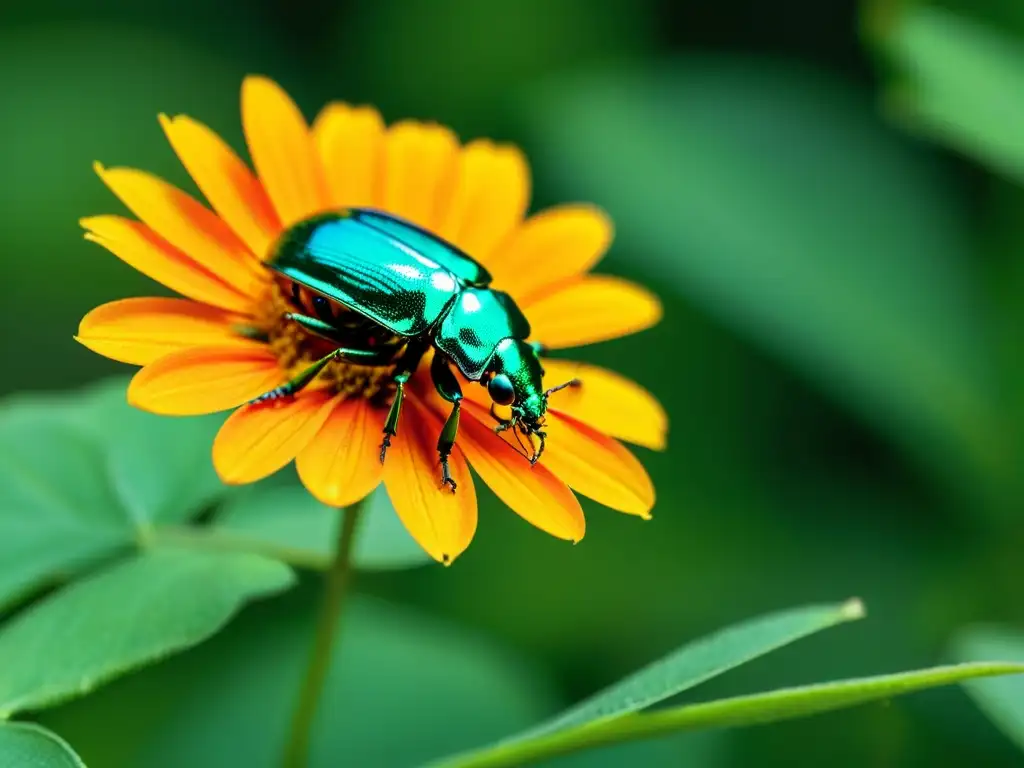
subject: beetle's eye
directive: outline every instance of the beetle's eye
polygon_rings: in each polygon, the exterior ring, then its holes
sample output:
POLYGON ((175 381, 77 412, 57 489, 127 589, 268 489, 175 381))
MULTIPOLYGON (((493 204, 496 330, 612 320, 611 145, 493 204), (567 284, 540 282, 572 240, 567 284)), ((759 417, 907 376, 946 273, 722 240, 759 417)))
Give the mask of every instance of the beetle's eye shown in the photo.
POLYGON ((329 300, 318 294, 313 294, 312 301, 313 308, 317 316, 322 320, 329 323, 335 318, 329 300))
POLYGON ((515 392, 511 380, 504 374, 496 374, 490 381, 488 385, 488 392, 492 400, 499 405, 509 405, 513 403, 515 399, 515 392))

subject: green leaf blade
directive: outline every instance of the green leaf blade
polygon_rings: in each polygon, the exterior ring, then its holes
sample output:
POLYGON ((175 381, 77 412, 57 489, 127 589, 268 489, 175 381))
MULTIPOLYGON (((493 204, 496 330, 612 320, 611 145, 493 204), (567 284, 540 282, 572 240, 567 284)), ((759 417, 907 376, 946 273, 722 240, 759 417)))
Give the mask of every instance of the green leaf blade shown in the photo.
POLYGON ((1019 181, 1024 180, 1024 135, 1019 128, 1024 122, 1024 102, 1014 97, 1024 76, 1024 40, 1012 36, 998 28, 991 28, 948 10, 912 2, 893 16, 892 22, 879 26, 878 41, 900 71, 899 80, 891 86, 889 98, 896 116, 909 123, 912 128, 979 160, 994 170, 1019 181))
POLYGON ((495 747, 441 761, 435 764, 447 768, 498 768, 527 765, 549 758, 603 746, 653 738, 686 731, 756 725, 803 717, 983 677, 1024 674, 1024 663, 996 662, 981 662, 955 665, 785 689, 668 709, 652 713, 628 715, 614 720, 587 724, 534 739, 495 747))
POLYGON ((125 380, 115 379, 75 393, 21 395, 6 400, 0 408, 0 610, 43 585, 70 577, 86 567, 125 551, 147 537, 153 522, 182 522, 195 515, 225 491, 212 469, 210 446, 218 419, 173 419, 140 412, 125 403, 125 380))
POLYGON ((253 555, 162 550, 150 552, 114 566, 68 586, 12 619, 0 631, 0 695, 0 719, 20 711, 44 707, 85 693, 112 678, 181 649, 195 645, 217 632, 247 600, 281 591, 292 584, 292 572, 281 563, 253 555))
POLYGON ((26 723, 0 723, 0 764, 7 768, 86 768, 81 760, 67 744, 55 734, 37 725, 26 723))
POLYGON ((645 709, 772 651, 827 628, 864 617, 864 609, 859 600, 853 599, 842 604, 805 607, 771 614, 728 628, 690 643, 588 699, 564 713, 514 740, 527 739, 590 722, 618 717, 645 709))

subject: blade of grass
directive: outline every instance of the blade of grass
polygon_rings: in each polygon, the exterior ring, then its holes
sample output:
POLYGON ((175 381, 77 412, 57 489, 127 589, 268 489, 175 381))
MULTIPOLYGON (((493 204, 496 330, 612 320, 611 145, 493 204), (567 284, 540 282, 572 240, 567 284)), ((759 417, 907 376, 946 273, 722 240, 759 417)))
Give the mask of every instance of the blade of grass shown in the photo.
POLYGON ((528 740, 511 743, 501 743, 492 747, 443 759, 433 764, 436 768, 503 768, 507 766, 523 766, 562 755, 609 745, 654 738, 684 731, 753 725, 798 718, 976 678, 1024 673, 1024 664, 1003 662, 980 662, 938 667, 908 672, 783 689, 668 709, 646 714, 631 714, 619 718, 589 723, 528 740))

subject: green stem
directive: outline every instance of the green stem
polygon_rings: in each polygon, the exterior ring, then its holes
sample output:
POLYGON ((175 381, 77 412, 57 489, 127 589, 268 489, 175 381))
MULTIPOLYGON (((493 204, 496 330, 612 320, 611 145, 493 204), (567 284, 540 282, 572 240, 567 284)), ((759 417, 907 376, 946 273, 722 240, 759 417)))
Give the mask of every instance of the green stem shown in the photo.
POLYGON ((283 760, 284 768, 306 768, 312 727, 331 662, 344 604, 352 579, 351 561, 356 528, 365 499, 346 509, 343 515, 334 561, 325 575, 325 587, 308 664, 292 719, 289 737, 283 760))

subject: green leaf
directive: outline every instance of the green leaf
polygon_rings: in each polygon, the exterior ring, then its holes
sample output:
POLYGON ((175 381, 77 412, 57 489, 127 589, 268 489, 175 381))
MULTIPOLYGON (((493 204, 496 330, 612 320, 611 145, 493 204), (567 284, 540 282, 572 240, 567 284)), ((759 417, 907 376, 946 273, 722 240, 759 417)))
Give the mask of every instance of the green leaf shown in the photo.
POLYGON ((0 723, 0 764, 7 768, 86 768, 84 764, 67 743, 51 732, 41 727, 27 723, 0 723))
MULTIPOLYGON (((310 768, 333 766, 413 766, 469 745, 486 744, 539 720, 562 704, 541 670, 512 651, 464 629, 398 605, 357 597, 347 606, 313 733, 310 768)), ((230 764, 255 768, 279 767, 289 721, 308 656, 320 585, 311 583, 279 599, 255 606, 208 643, 118 682, 85 699, 42 713, 44 722, 69 738, 86 760, 97 766, 140 766, 160 768, 230 764), (122 724, 118 739, 109 738, 109 723, 122 724)))
MULTIPOLYGON (((289 485, 274 487, 257 486, 230 496, 210 533, 213 538, 231 536, 239 546, 250 546, 252 550, 281 555, 287 562, 304 564, 323 569, 332 561, 341 514, 320 503, 302 487, 289 485)), ((355 567, 365 570, 386 570, 407 568, 432 562, 430 558, 408 533, 401 523, 384 490, 381 486, 370 498, 360 523, 354 556, 355 567)))
POLYGON ((19 396, 0 405, 0 607, 48 581, 63 578, 90 564, 123 551, 146 538, 153 522, 185 521, 224 492, 212 469, 210 446, 219 418, 173 419, 139 412, 125 403, 125 380, 118 379, 72 394, 19 396))
POLYGON ((912 129, 945 143, 1019 182, 1024 180, 1024 101, 1015 96, 1024 77, 1024 40, 946 10, 917 3, 908 3, 905 8, 877 28, 877 41, 896 67, 898 76, 888 95, 890 105, 898 118, 909 123, 912 129))
POLYGON ((772 61, 694 58, 674 64, 586 75, 554 82, 533 94, 528 113, 564 189, 605 206, 616 221, 619 241, 627 245, 634 258, 607 264, 636 272, 646 263, 645 279, 663 291, 680 290, 706 310, 776 353, 854 408, 946 483, 964 480, 950 475, 949 466, 959 467, 978 490, 1015 482, 997 407, 994 367, 977 307, 980 294, 969 273, 970 235, 964 216, 931 167, 871 114, 865 94, 819 73, 772 61))
POLYGON ((284 590, 294 579, 286 565, 255 555, 155 550, 75 582, 16 616, 0 629, 0 719, 27 709, 38 709, 87 692, 115 676, 202 641, 224 626, 246 601, 284 590))
POLYGON ((182 522, 193 516, 220 497, 226 489, 214 472, 211 454, 212 442, 225 417, 221 415, 176 418, 151 414, 128 405, 126 399, 127 379, 113 378, 68 396, 73 402, 70 417, 93 435, 99 445, 111 485, 116 492, 125 515, 137 528, 145 530, 151 523, 182 522))
MULTIPOLYGON (((992 722, 1023 750, 1024 748, 1024 677, 1008 677, 973 681, 965 685, 967 692, 992 722)), ((963 634, 954 644, 954 656, 960 661, 975 661, 986 658, 998 658, 1012 660, 1024 663, 1024 634, 994 627, 979 627, 963 634)))
POLYGON ((754 659, 802 638, 838 624, 864 617, 864 607, 857 599, 838 605, 812 606, 770 614, 721 631, 682 647, 671 654, 604 690, 544 724, 515 739, 524 740, 585 723, 613 718, 648 708, 754 659))
POLYGON ((1000 662, 982 662, 941 667, 785 689, 668 709, 648 714, 630 714, 617 719, 586 724, 531 740, 499 745, 492 748, 440 761, 434 764, 446 768, 498 768, 504 766, 522 766, 552 757, 601 746, 646 739, 683 731, 755 725, 802 717, 982 677, 1024 673, 1024 664, 1000 662))

